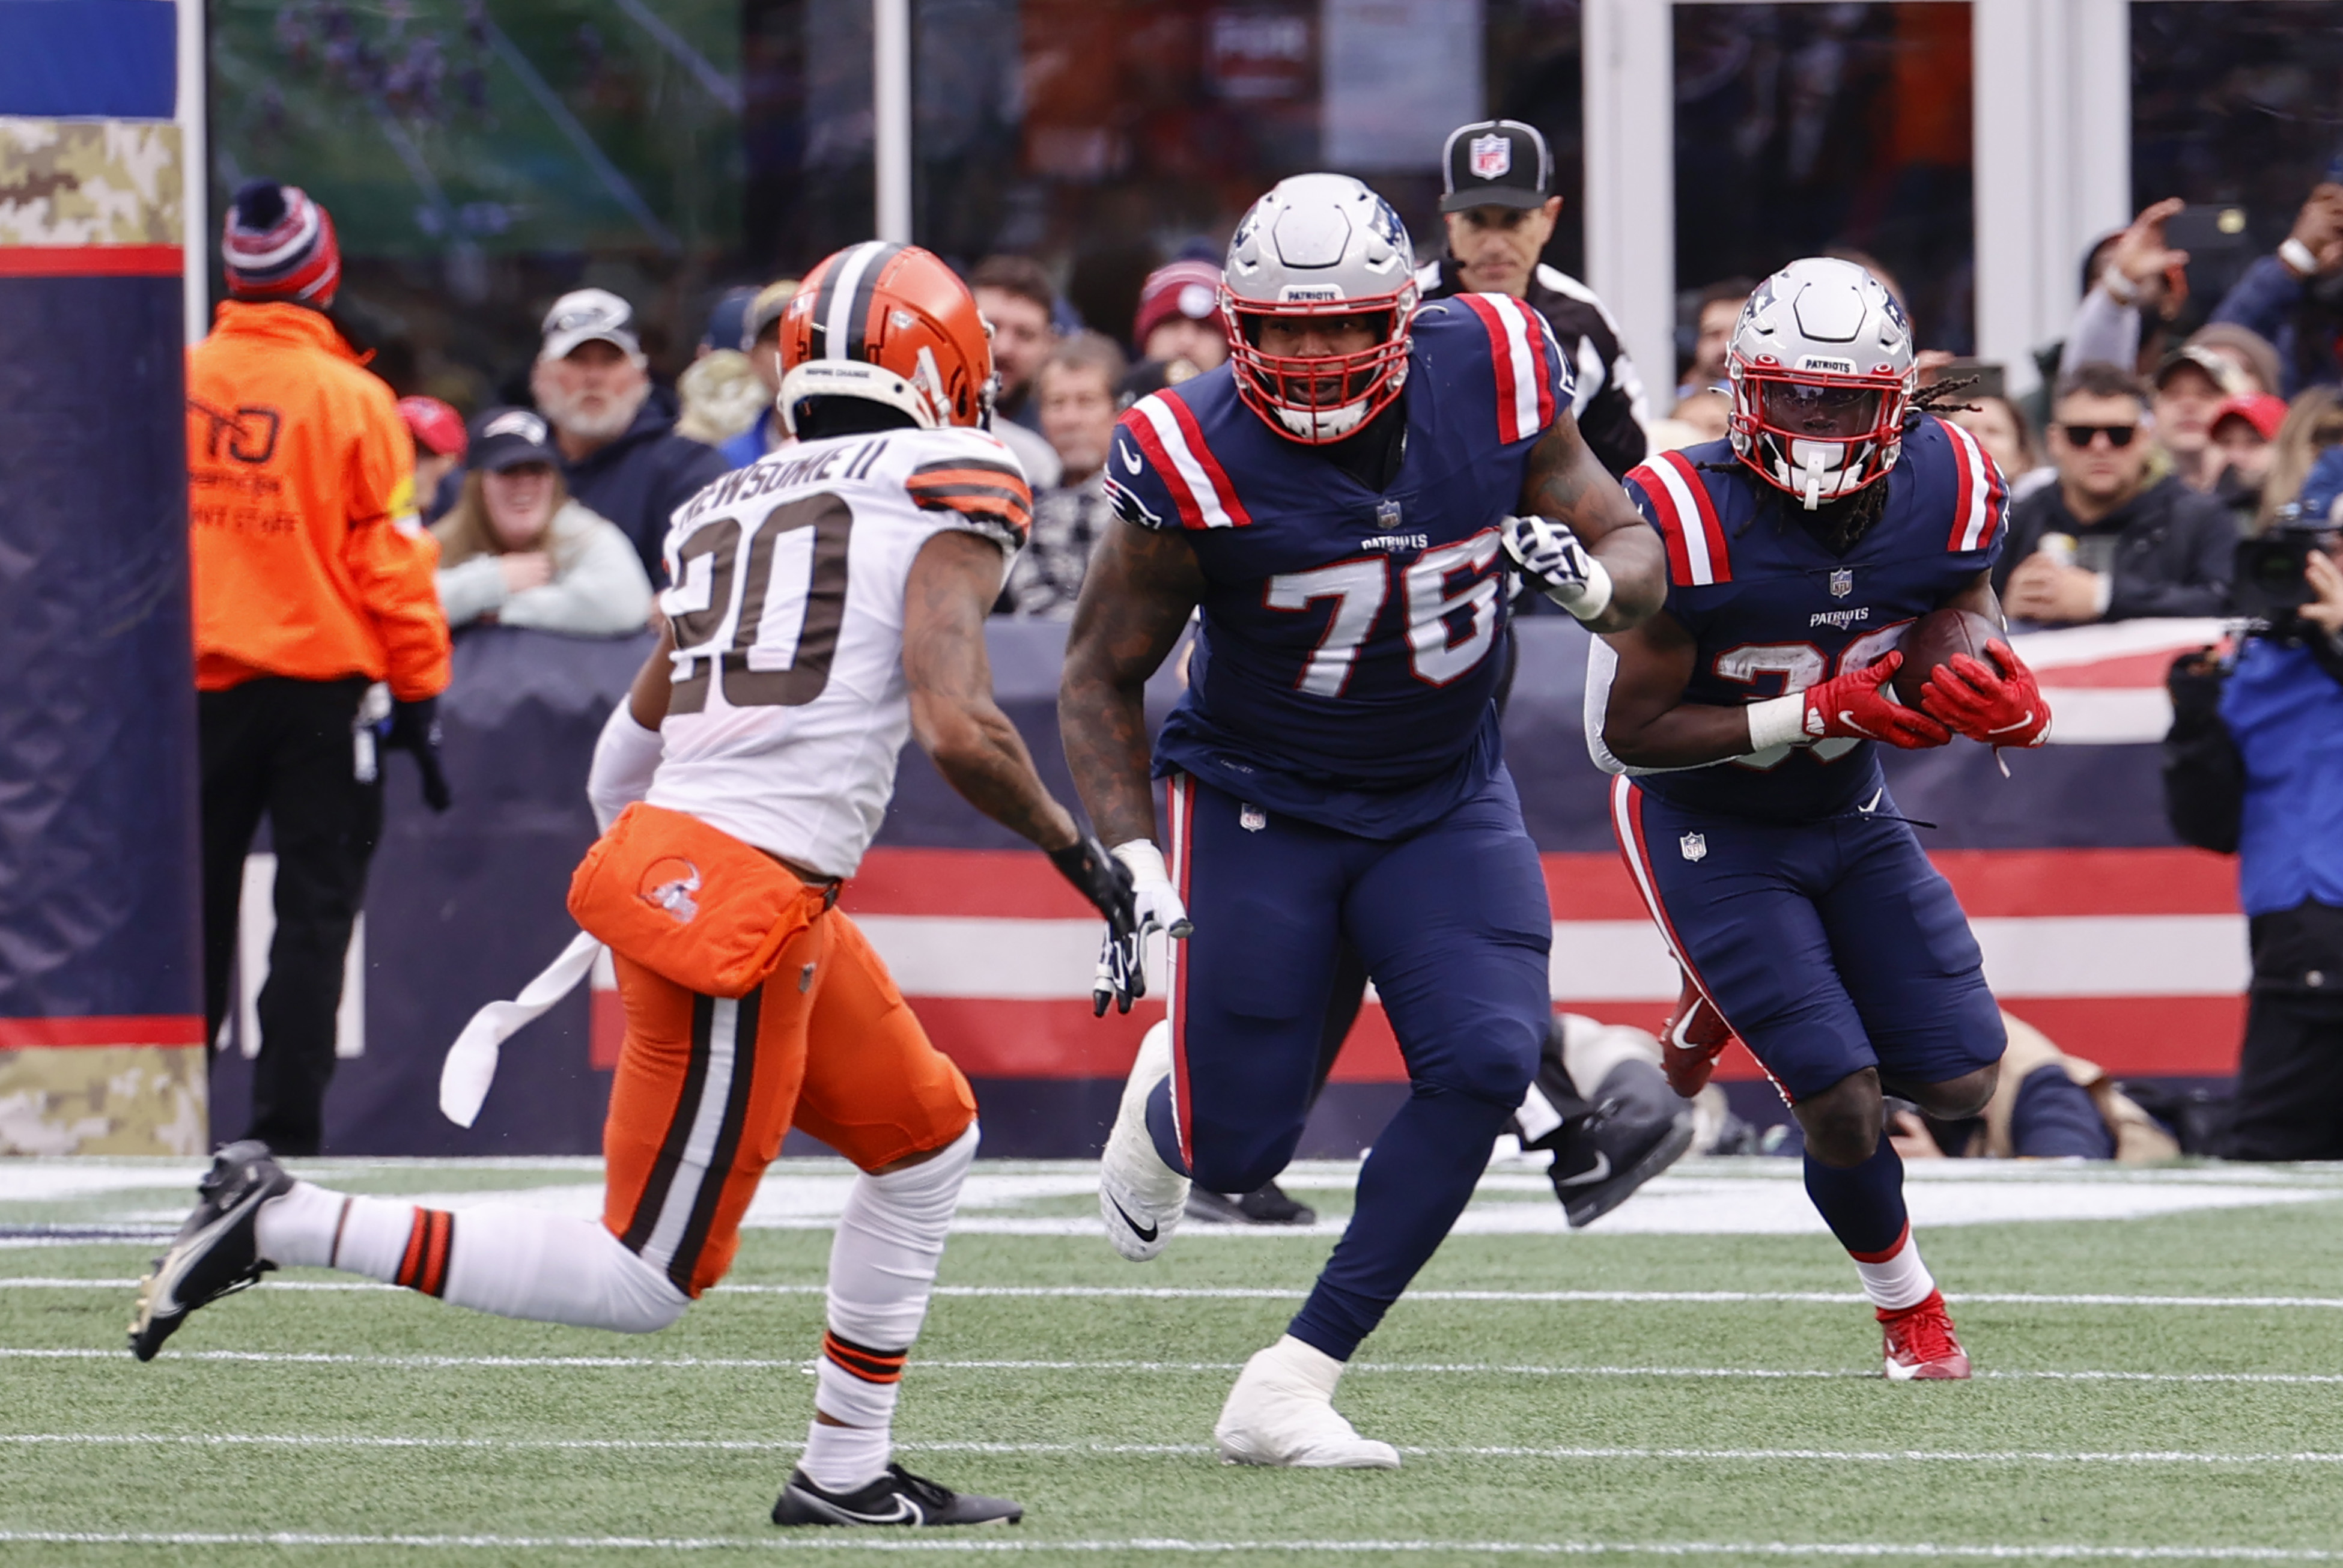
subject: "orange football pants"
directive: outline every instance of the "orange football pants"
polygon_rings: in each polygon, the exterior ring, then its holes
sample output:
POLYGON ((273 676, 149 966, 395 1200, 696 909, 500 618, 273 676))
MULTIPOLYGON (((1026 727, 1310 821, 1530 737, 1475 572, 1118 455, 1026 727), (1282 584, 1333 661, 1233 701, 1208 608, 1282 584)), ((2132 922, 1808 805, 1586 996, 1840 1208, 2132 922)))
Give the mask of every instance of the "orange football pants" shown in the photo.
POLYGON ((791 1124, 798 1125, 868 1171, 954 1142, 975 1119, 974 1094, 956 1065, 934 1048, 867 940, 849 918, 832 909, 783 950, 779 968, 759 990, 736 1000, 699 995, 613 951, 626 1026, 605 1131, 607 1229, 693 1298, 725 1275, 737 1252, 739 1223, 791 1124))

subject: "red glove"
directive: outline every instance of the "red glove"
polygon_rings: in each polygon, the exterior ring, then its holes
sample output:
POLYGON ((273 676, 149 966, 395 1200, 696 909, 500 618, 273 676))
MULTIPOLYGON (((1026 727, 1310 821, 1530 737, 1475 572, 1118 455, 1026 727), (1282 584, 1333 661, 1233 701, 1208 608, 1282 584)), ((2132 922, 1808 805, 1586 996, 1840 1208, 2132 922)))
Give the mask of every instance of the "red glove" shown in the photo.
POLYGON ((2006 641, 1990 639, 1986 649, 1993 666, 1968 655, 1957 655, 1933 673, 1922 687, 1921 702, 1926 710, 1955 732, 1993 747, 2038 747, 2046 742, 2052 717, 2034 677, 2006 641))
POLYGON ((1951 732, 1934 718, 1896 702, 1880 690, 1901 665, 1903 655, 1893 650, 1867 668, 1844 672, 1799 694, 1805 699, 1803 734, 1807 740, 1844 738, 1881 740, 1905 749, 1926 749, 1947 744, 1951 732))

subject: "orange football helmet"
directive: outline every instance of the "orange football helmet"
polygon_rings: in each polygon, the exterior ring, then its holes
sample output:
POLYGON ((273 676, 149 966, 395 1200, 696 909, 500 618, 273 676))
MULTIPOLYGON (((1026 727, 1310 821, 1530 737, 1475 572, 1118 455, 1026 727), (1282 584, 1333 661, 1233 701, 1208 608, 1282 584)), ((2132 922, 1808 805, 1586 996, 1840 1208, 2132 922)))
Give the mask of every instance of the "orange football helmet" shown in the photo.
POLYGON ((809 273, 782 317, 779 347, 783 375, 777 400, 785 427, 795 434, 797 408, 809 398, 853 396, 905 411, 920 428, 981 426, 989 419, 994 382, 989 332, 968 286, 935 255, 917 246, 869 240, 828 256, 809 273))

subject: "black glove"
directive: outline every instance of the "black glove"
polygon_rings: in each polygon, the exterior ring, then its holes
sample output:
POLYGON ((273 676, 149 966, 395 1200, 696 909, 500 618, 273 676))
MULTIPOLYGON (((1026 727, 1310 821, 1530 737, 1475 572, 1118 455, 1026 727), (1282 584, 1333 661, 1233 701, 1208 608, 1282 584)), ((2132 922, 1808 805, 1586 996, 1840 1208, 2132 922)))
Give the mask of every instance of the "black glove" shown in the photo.
POLYGON ((452 798, 437 753, 441 738, 435 697, 411 701, 394 701, 391 717, 386 721, 380 744, 383 750, 406 749, 414 755, 420 771, 424 801, 437 814, 448 810, 452 798))
POLYGON ((1048 853, 1051 859, 1062 875, 1092 903, 1107 921, 1108 929, 1093 998, 1094 1016, 1102 1016, 1111 999, 1121 1012, 1129 1012, 1132 998, 1145 991, 1139 950, 1141 939, 1136 916, 1131 873, 1091 834, 1085 834, 1070 846, 1048 853))

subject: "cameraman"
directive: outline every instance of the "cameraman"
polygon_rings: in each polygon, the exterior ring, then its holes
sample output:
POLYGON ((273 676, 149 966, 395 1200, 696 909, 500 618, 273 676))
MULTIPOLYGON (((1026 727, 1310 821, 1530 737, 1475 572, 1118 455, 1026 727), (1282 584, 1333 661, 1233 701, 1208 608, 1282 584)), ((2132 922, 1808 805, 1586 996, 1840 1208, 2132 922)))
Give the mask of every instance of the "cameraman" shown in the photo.
POLYGON ((2227 1156, 2249 1161, 2343 1159, 2343 538, 2334 519, 2343 494, 2343 447, 2330 447, 2313 467, 2300 495, 2266 535, 2240 545, 2236 608, 2256 621, 2228 669, 2202 656, 2177 663, 2171 676, 2176 723, 2167 744, 2167 800, 2176 831, 2191 844, 2239 855, 2240 899, 2249 920, 2253 976, 2227 1156))

